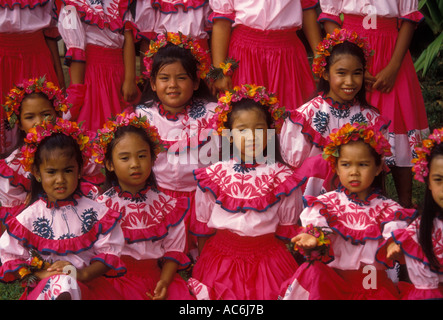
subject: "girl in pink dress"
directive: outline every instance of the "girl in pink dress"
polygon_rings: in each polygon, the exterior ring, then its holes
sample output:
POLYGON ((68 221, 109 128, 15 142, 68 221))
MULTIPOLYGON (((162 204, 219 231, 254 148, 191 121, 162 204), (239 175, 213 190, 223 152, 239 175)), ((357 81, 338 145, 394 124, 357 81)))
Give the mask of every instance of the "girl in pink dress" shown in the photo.
MULTIPOLYGON (((59 36, 56 25, 54 6, 54 0, 25 0, 21 1, 3 0, 0 3, 0 68, 1 72, 0 79, 0 105, 5 104, 5 95, 16 84, 31 78, 41 77, 45 76, 47 80, 52 82, 61 88, 65 88, 63 73, 57 43, 59 36)), ((17 141, 17 130, 7 127, 6 115, 4 111, 0 109, 0 155, 12 151, 17 141)))
POLYGON ((392 260, 399 260, 406 264, 411 283, 403 282, 398 283, 401 293, 401 298, 407 300, 418 300, 443 299, 443 196, 443 128, 435 129, 427 139, 423 140, 423 145, 416 147, 417 158, 413 160, 414 164, 415 179, 426 184, 424 204, 421 214, 407 228, 392 231, 392 238, 388 239, 377 257, 382 262, 392 266, 392 260))
POLYGON ((25 156, 22 162, 26 170, 32 172, 32 183, 30 203, 18 216, 7 216, 5 220, 7 230, 0 239, 0 255, 2 262, 0 270, 0 280, 8 282, 18 279, 28 287, 21 298, 26 300, 81 299, 121 299, 118 294, 102 275, 117 276, 124 274, 125 269, 119 257, 123 248, 124 238, 119 223, 122 214, 81 195, 79 191, 79 182, 82 167, 92 155, 92 135, 78 127, 76 123, 58 118, 55 124, 51 121, 46 121, 30 130, 25 141, 23 152, 25 156))
POLYGON ((316 197, 305 196, 305 208, 299 217, 305 230, 291 240, 297 249, 307 257, 307 261, 300 266, 288 283, 283 296, 284 300, 297 299, 323 300, 327 299, 342 300, 395 299, 399 298, 397 289, 392 281, 388 278, 385 266, 376 261, 376 252, 382 241, 389 237, 391 231, 406 227, 413 217, 415 210, 405 209, 395 202, 383 196, 383 156, 390 156, 390 146, 385 137, 371 126, 355 123, 347 124, 331 133, 323 152, 324 157, 335 171, 342 185, 338 189, 316 197))
POLYGON ((297 234, 297 221, 302 208, 300 185, 304 182, 291 169, 282 162, 274 134, 280 130, 284 112, 274 94, 269 93, 264 87, 252 85, 244 85, 227 92, 219 98, 219 106, 214 117, 213 127, 223 134, 230 132, 227 137, 231 142, 232 151, 228 146, 225 160, 194 171, 194 175, 199 187, 196 193, 196 203, 195 218, 191 220, 191 231, 199 237, 199 245, 200 255, 193 269, 192 278, 187 281, 198 299, 249 300, 268 300, 277 299, 281 284, 294 273, 298 266, 295 259, 287 249, 284 240, 288 240, 297 234))
MULTIPOLYGON (((146 85, 142 104, 136 106, 136 113, 147 118, 150 123, 157 127, 165 148, 159 155, 153 167, 153 171, 156 176, 158 189, 172 197, 185 197, 190 199, 191 207, 189 212, 194 211, 194 195, 198 184, 194 179, 193 170, 218 161, 219 150, 216 137, 210 137, 209 121, 213 116, 216 104, 204 80, 209 69, 210 59, 206 51, 192 38, 182 34, 170 32, 166 34, 160 34, 155 42, 151 43, 150 48, 145 54, 145 63, 149 81, 146 85)), ((186 226, 190 222, 186 216, 186 226)), ((189 239, 193 242, 197 239, 189 239)))
POLYGON ((421 142, 422 136, 427 136, 429 132, 426 112, 420 86, 408 48, 417 24, 423 19, 423 15, 418 11, 418 0, 375 1, 359 0, 320 0, 322 12, 319 18, 328 33, 338 26, 346 29, 355 31, 362 37, 366 38, 375 53, 368 63, 370 67, 366 79, 370 89, 367 93, 368 102, 379 110, 382 115, 391 122, 389 128, 389 141, 392 147, 393 156, 385 160, 390 167, 396 186, 400 204, 405 207, 412 207, 412 184, 411 161, 414 156, 414 147, 421 142), (343 22, 339 19, 339 14, 343 14, 343 22))
POLYGON ((214 23, 211 42, 212 60, 215 68, 226 69, 219 79, 215 80, 213 87, 214 91, 222 91, 231 89, 233 85, 239 85, 247 83, 253 83, 264 86, 277 94, 281 102, 288 111, 292 111, 304 103, 311 97, 315 90, 314 80, 310 68, 305 47, 297 35, 297 30, 302 29, 308 40, 312 51, 321 40, 320 29, 316 21, 317 17, 316 8, 318 0, 281 0, 277 1, 257 0, 209 0, 212 12, 209 20, 214 23), (225 65, 229 62, 228 58, 233 59, 238 62, 238 69, 234 71, 225 65))
POLYGON ((168 299, 173 300, 192 299, 186 283, 176 271, 189 267, 190 261, 184 252, 186 241, 186 231, 184 223, 184 218, 189 208, 189 200, 185 198, 173 198, 156 189, 155 176, 151 169, 162 147, 157 130, 146 121, 146 117, 137 117, 136 113, 125 114, 116 115, 115 121, 109 121, 104 128, 99 130, 99 136, 101 148, 99 160, 105 163, 107 179, 105 183, 111 187, 96 200, 123 214, 121 225, 125 239, 125 245, 121 252, 121 257, 126 266, 128 271, 125 276, 109 280, 124 299, 133 300, 161 300, 168 299))
POLYGON ((327 163, 323 161, 321 154, 328 136, 334 129, 339 128, 347 123, 364 123, 376 125, 382 130, 386 131, 388 124, 375 108, 371 107, 366 100, 365 89, 364 85, 366 64, 372 50, 365 41, 356 34, 343 29, 337 30, 330 34, 317 46, 316 57, 313 63, 313 71, 319 77, 318 95, 307 103, 294 110, 284 122, 280 136, 283 157, 287 163, 298 170, 301 175, 309 177, 304 194, 316 196, 324 192, 333 190, 330 179, 333 175, 327 163))
POLYGON ((123 111, 129 104, 138 101, 139 95, 136 80, 134 33, 136 29, 129 10, 129 6, 132 1, 124 0, 63 0, 64 5, 59 16, 59 30, 68 49, 64 62, 70 67, 70 85, 67 90, 69 102, 73 105, 71 112, 72 120, 79 122, 84 121, 84 127, 95 132, 112 116, 123 111))
MULTIPOLYGON (((25 201, 31 186, 30 174, 24 168, 20 160, 23 158, 21 150, 27 132, 35 125, 41 122, 47 117, 55 119, 68 111, 69 105, 62 90, 44 78, 37 78, 27 80, 13 87, 6 97, 4 107, 10 128, 19 127, 18 142, 13 152, 6 158, 0 160, 0 221, 4 218, 7 212, 14 213, 25 201)), ((87 164, 84 169, 81 187, 82 191, 89 196, 95 196, 99 193, 98 185, 104 181, 104 177, 99 167, 92 162, 87 164)))

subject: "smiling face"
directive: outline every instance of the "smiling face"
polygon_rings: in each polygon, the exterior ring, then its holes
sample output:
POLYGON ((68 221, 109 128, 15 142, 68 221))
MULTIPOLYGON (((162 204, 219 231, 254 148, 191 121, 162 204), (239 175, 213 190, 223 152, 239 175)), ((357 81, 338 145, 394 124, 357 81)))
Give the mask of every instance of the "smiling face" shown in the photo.
POLYGON ((181 63, 178 61, 162 66, 159 70, 155 78, 151 83, 151 88, 156 93, 164 108, 166 110, 174 114, 183 110, 190 101, 194 93, 194 91, 198 89, 199 85, 199 81, 194 82, 189 76, 181 63))
POLYGON ((432 194, 433 199, 440 208, 443 208, 443 155, 436 155, 432 160, 430 164, 429 177, 429 182, 428 187, 432 194))
POLYGON ((341 146, 339 157, 337 160, 336 171, 342 185, 351 192, 356 194, 360 200, 365 200, 370 192, 372 183, 375 177, 381 173, 382 169, 382 165, 377 165, 373 154, 369 146, 362 141, 353 141, 341 146))
POLYGON ((35 125, 42 122, 47 116, 56 117, 56 112, 52 104, 49 100, 37 95, 28 97, 22 101, 20 112, 20 129, 26 132, 35 125))
POLYGON ((330 89, 326 96, 330 97, 334 100, 341 103, 348 101, 352 101, 357 94, 361 90, 364 80, 364 70, 363 66, 358 58, 349 54, 342 54, 333 59, 335 60, 331 65, 328 72, 323 75, 324 79, 329 82, 330 89))
POLYGON ((133 194, 137 193, 144 188, 150 175, 153 164, 149 144, 136 133, 132 132, 128 132, 123 135, 116 143, 112 151, 112 161, 106 161, 106 169, 114 172, 117 177, 119 184, 123 191, 127 191, 133 194))

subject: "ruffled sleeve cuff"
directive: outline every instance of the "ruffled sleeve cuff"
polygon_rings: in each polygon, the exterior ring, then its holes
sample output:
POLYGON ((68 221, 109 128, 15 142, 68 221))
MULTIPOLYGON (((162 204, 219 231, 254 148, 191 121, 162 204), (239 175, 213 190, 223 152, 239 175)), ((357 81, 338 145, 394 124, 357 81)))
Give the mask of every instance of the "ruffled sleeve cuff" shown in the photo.
POLYGON ((173 251, 169 251, 164 254, 163 259, 175 261, 178 265, 178 271, 186 269, 190 266, 191 262, 188 256, 182 252, 173 251))
POLYGON ((201 222, 191 216, 191 222, 189 232, 193 235, 199 237, 210 237, 214 235, 216 231, 216 229, 208 227, 206 223, 201 222))
POLYGON ((301 5, 303 10, 307 10, 315 8, 319 5, 319 1, 317 0, 301 0, 301 5))
POLYGON ((208 21, 211 23, 215 22, 214 21, 214 19, 224 19, 229 21, 232 23, 234 23, 236 18, 235 13, 225 14, 213 12, 211 12, 208 18, 208 21))
MULTIPOLYGON (((12 167, 7 164, 6 161, 2 160, 1 162, 0 160, 0 179, 5 179, 11 186, 23 188, 23 191, 28 192, 30 189, 30 184, 31 186, 30 179, 26 176, 20 174, 21 170, 19 170, 17 166, 12 167)), ((17 159, 13 160, 18 162, 18 160, 17 159)))
POLYGON ((407 21, 419 24, 420 23, 424 20, 424 17, 422 13, 418 11, 416 11, 400 17, 399 19, 403 21, 407 21))
POLYGON ((70 66, 72 62, 86 62, 86 54, 84 50, 77 48, 72 48, 74 47, 67 49, 67 52, 65 56, 64 64, 68 66, 70 66))
POLYGON ((17 278, 17 273, 20 268, 20 264, 22 264, 26 262, 23 260, 17 259, 15 260, 10 260, 4 263, 0 266, 0 281, 5 282, 11 282, 16 280, 17 278))
POLYGON ((322 23, 328 21, 333 22, 339 25, 340 27, 342 24, 342 22, 339 16, 326 13, 322 12, 319 16, 317 21, 322 23))
POLYGON ((152 3, 152 7, 159 10, 161 12, 167 14, 171 13, 178 12, 178 8, 181 7, 182 8, 184 12, 186 12, 190 9, 194 10, 199 8, 202 7, 208 3, 208 0, 190 0, 174 1, 174 3, 171 3, 171 1, 157 0, 153 0, 152 3))
POLYGON ((306 136, 307 136, 309 141, 310 141, 316 146, 320 148, 322 148, 326 143, 326 138, 325 138, 316 130, 310 125, 303 114, 297 111, 295 111, 290 114, 289 120, 294 124, 300 125, 302 128, 301 132, 306 136))
POLYGON ((127 271, 125 266, 122 260, 117 256, 113 254, 110 254, 102 253, 100 254, 95 256, 91 259, 91 263, 95 261, 97 261, 101 262, 105 265, 110 268, 108 272, 104 275, 107 277, 118 277, 124 275, 127 271))
POLYGON ((277 227, 276 233, 276 237, 283 240, 290 240, 297 235, 303 231, 303 228, 297 225, 280 225, 280 223, 277 227))
POLYGON ((55 41, 57 41, 61 39, 61 36, 57 27, 52 27, 43 30, 44 34, 45 37, 51 39, 55 41))

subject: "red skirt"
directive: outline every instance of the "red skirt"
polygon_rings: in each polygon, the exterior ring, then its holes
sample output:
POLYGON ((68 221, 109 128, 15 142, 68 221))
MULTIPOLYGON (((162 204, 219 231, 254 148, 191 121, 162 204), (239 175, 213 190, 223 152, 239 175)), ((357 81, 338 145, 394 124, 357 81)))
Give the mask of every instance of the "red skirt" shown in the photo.
MULTIPOLYGON (((20 84, 23 80, 45 76, 46 80, 50 81, 59 86, 51 53, 47 45, 42 31, 38 31, 31 33, 14 33, 8 34, 4 33, 0 33, 0 88, 1 92, 0 97, 0 105, 5 103, 5 97, 14 85, 20 84)), ((17 129, 17 125, 12 131, 6 123, 6 114, 2 108, 0 108, 0 154, 12 150, 16 143, 17 129)))
POLYGON ((274 234, 270 234, 256 237, 249 237, 241 236, 225 230, 218 230, 216 234, 205 243, 203 250, 193 269, 192 277, 209 289, 210 299, 235 300, 277 300, 280 288, 284 281, 291 277, 299 266, 282 241, 278 240, 274 234))
POLYGON ((306 49, 301 41, 297 36, 296 29, 284 30, 273 30, 263 31, 247 27, 242 25, 238 25, 234 29, 231 36, 231 40, 229 48, 229 56, 239 61, 239 68, 234 72, 233 79, 233 85, 250 84, 254 84, 264 86, 270 91, 276 93, 279 100, 284 107, 289 111, 294 110, 310 99, 316 90, 312 72, 307 57, 306 49))
MULTIPOLYGON (((387 164, 403 167, 411 167, 413 156, 414 147, 421 142, 421 137, 429 135, 428 121, 421 89, 409 50, 404 58, 393 89, 390 93, 382 93, 376 90, 367 93, 367 98, 369 103, 378 109, 385 118, 391 121, 389 128, 389 139, 394 155, 387 159, 387 164)), ((374 56, 369 61, 369 72, 374 76, 387 66, 393 53, 398 35, 397 18, 385 18, 377 17, 377 29, 364 29, 363 24, 363 16, 344 15, 343 29, 354 30, 362 37, 366 38, 374 52, 374 56)))

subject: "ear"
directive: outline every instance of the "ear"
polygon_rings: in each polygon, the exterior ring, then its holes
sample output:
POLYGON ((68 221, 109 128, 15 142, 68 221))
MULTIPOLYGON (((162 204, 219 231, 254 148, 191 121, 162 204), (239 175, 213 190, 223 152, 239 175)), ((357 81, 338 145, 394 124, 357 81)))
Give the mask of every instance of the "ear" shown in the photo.
POLYGON ((155 80, 151 78, 150 81, 150 83, 152 91, 156 92, 156 89, 155 80))
POLYGON ((198 78, 197 81, 194 82, 194 89, 193 87, 194 91, 198 90, 198 89, 200 85, 200 78, 198 78))
POLYGON ((114 169, 112 161, 108 160, 105 161, 105 166, 107 170, 111 172, 115 170, 114 169))
POLYGON ((33 167, 31 171, 31 173, 35 178, 38 182, 41 182, 41 176, 40 172, 37 168, 33 167))
POLYGON ((377 169, 376 172, 376 176, 378 176, 383 170, 385 163, 383 160, 380 165, 377 169))
POLYGON ((330 78, 329 76, 329 72, 324 72, 322 76, 324 80, 329 82, 330 78))

